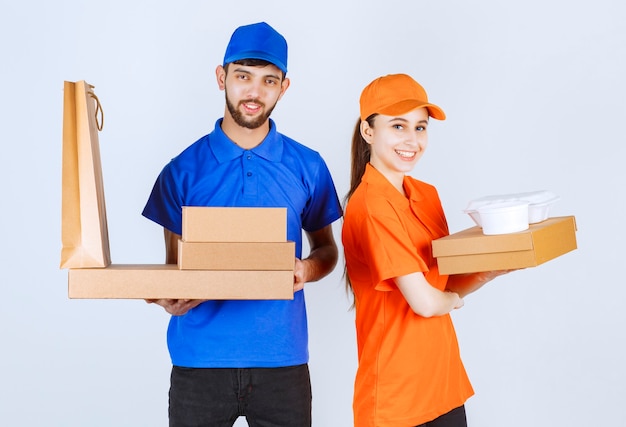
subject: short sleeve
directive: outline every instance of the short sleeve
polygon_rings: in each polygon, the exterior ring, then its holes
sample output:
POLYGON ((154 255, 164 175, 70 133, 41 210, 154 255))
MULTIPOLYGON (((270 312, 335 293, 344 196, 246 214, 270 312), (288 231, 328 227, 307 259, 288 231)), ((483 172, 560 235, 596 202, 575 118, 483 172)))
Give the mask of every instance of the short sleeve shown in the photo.
POLYGON ((390 279, 416 272, 428 272, 427 263, 419 257, 417 248, 411 240, 408 230, 403 225, 397 211, 387 204, 387 209, 383 209, 369 215, 363 220, 362 233, 362 248, 365 261, 370 267, 372 283, 375 283, 378 290, 390 290, 395 289, 395 284, 390 279))
POLYGON ((165 228, 177 234, 182 234, 182 205, 183 205, 181 193, 178 189, 177 181, 172 172, 172 164, 167 164, 157 178, 147 202, 142 213, 143 216, 159 224, 165 228))
POLYGON ((332 177, 323 159, 319 156, 318 168, 314 178, 314 182, 310 183, 312 191, 310 200, 308 202, 302 217, 302 226, 304 230, 311 231, 316 231, 330 224, 342 216, 342 209, 340 204, 332 177))

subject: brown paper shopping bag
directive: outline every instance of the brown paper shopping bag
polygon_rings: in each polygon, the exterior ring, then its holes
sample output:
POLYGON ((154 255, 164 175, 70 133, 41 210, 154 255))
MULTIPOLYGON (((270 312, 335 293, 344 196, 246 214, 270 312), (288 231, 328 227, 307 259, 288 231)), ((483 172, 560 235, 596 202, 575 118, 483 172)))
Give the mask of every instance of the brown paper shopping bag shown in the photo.
POLYGON ((111 264, 109 243, 98 133, 101 128, 103 116, 99 102, 93 91, 93 87, 84 81, 72 82, 64 81, 63 137, 62 180, 62 235, 61 268, 76 268, 105 267, 111 264))

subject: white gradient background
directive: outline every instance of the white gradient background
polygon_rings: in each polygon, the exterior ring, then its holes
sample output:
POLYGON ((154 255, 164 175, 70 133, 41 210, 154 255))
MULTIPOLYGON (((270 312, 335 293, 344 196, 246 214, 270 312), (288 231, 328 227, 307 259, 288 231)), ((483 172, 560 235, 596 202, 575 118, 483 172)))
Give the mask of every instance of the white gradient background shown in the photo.
MULTIPOLYGON (((467 402, 469 424, 476 427, 624 425, 623 406, 626 393, 624 246, 624 126, 626 119, 626 13, 620 0, 503 2, 497 0, 256 2, 158 1, 0 0, 0 141, 2 145, 2 267, 0 424, 10 426, 166 426, 170 362, 164 339, 168 317, 162 309, 136 300, 68 300, 66 270, 59 270, 62 108, 63 80, 88 80, 104 106, 105 122, 100 138, 113 263, 160 263, 164 257, 161 229, 139 215, 155 178, 166 161, 211 129, 223 112, 223 93, 217 89, 213 73, 235 26, 265 20, 285 35, 290 45, 289 74, 293 83, 273 114, 280 131, 319 151, 327 161, 341 196, 348 190, 350 132, 357 117, 360 89, 380 74, 403 72, 413 75, 446 112, 449 120, 430 124, 430 147, 412 175, 438 186, 453 233, 472 224, 462 211, 469 200, 486 195, 547 189, 562 196, 552 214, 577 216, 579 249, 549 263, 502 277, 466 299, 466 307, 454 313, 462 354, 477 394, 467 402)), ((356 356, 353 316, 342 286, 342 258, 336 271, 321 282, 307 285, 315 427, 346 427, 352 425, 351 402, 356 356)), ((339 241, 340 223, 334 226, 339 241)))

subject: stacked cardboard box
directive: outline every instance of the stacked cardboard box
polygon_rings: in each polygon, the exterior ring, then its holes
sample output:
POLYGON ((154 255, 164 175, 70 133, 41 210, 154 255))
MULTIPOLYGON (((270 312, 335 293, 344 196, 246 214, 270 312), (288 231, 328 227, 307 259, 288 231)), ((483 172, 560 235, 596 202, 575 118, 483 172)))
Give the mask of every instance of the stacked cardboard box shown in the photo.
POLYGON ((576 234, 576 222, 573 216, 550 218, 542 222, 530 225, 529 229, 521 232, 497 235, 485 235, 480 227, 473 227, 463 231, 432 241, 433 256, 437 258, 439 273, 444 274, 455 274, 497 270, 517 269, 537 266, 571 251, 577 249, 576 234))
POLYGON ((183 226, 182 237, 178 246, 178 267, 184 270, 294 270, 295 242, 286 241, 286 208, 207 208, 183 207, 183 226), (221 224, 216 227, 207 227, 206 224, 221 224))
POLYGON ((295 243, 286 240, 286 208, 247 208, 183 207, 183 239, 179 240, 177 265, 125 265, 113 264, 105 268, 69 269, 69 298, 126 298, 149 299, 167 298, 178 299, 293 299, 293 273, 295 258, 295 243))

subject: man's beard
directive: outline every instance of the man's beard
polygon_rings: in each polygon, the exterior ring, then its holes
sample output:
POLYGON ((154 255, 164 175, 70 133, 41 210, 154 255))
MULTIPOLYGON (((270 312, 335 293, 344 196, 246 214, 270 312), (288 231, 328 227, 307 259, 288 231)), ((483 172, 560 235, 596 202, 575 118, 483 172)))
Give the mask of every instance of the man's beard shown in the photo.
MULTIPOLYGON (((276 104, 269 109, 263 114, 255 118, 249 119, 242 113, 230 102, 228 98, 228 94, 226 92, 226 104, 229 112, 233 119, 239 126, 244 127, 250 129, 256 129, 263 125, 267 120, 271 114, 276 104)), ((252 100, 239 101, 239 105, 246 102, 254 102, 259 105, 263 108, 265 108, 265 104, 252 100)))

